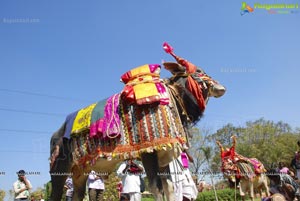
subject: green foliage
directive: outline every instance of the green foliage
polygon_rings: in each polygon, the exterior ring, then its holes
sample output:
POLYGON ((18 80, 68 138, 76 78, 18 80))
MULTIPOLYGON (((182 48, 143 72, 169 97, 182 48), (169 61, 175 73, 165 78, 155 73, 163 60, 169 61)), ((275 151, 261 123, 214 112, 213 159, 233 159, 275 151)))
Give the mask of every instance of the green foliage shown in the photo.
MULTIPOLYGON (((45 184, 44 185, 43 194, 42 194, 45 201, 51 200, 50 199, 50 198, 52 190, 52 182, 50 181, 45 184)), ((65 196, 66 198, 66 187, 65 189, 64 187, 62 196, 61 201, 65 201, 66 200, 65 196)), ((34 193, 34 197, 37 198, 35 194, 34 193)), ((39 196, 38 194, 37 196, 39 196)))
POLYGON ((116 173, 112 173, 112 175, 111 173, 106 181, 105 179, 105 190, 103 195, 103 199, 109 201, 118 201, 119 199, 118 194, 117 185, 120 180, 116 175, 116 173))
POLYGON ((7 192, 9 192, 9 196, 8 194, 9 197, 9 200, 14 200, 14 194, 15 196, 14 190, 11 189, 7 192))
POLYGON ((6 194, 7 193, 3 190, 0 190, 0 201, 3 201, 6 194))
POLYGON ((143 176, 143 178, 145 182, 145 191, 151 192, 150 191, 148 178, 143 176))
POLYGON ((41 196, 44 197, 45 191, 45 189, 39 188, 38 187, 35 191, 31 192, 31 197, 32 197, 36 200, 40 199, 41 196))
POLYGON ((206 161, 209 163, 210 160, 212 156, 212 148, 209 146, 205 146, 207 147, 201 147, 200 150, 202 150, 206 161))
MULTIPOLYGON (((230 138, 233 134, 237 136, 237 140, 236 151, 240 154, 246 157, 251 158, 256 158, 264 164, 267 169, 276 166, 280 160, 288 165, 289 165, 294 155, 294 152, 299 149, 296 143, 300 137, 298 130, 293 131, 290 125, 286 123, 280 121, 276 122, 265 120, 261 118, 255 121, 250 121, 245 123, 245 126, 240 126, 236 127, 231 124, 226 125, 220 129, 215 133, 209 136, 210 141, 213 143, 217 140, 221 142, 224 147, 230 147, 232 142, 230 138)), ((214 149, 216 154, 213 158, 211 164, 216 164, 211 168, 215 171, 220 171, 220 155, 219 157, 220 150, 216 145, 214 149)))
MULTIPOLYGON (((217 194, 218 200, 223 201, 234 201, 235 199, 235 193, 234 189, 232 189, 226 188, 228 189, 218 190, 217 189, 217 194)), ((199 193, 197 198, 196 201, 214 201, 216 200, 215 195, 213 191, 206 191, 199 193)), ((237 199, 235 200, 241 200, 241 198, 237 192, 236 197, 237 199)))
POLYGON ((142 201, 155 201, 154 197, 145 197, 147 198, 142 198, 142 201))
POLYGON ((45 201, 47 201, 51 198, 50 197, 52 190, 52 184, 50 180, 49 182, 48 182, 44 185, 45 187, 45 192, 44 197, 45 201))

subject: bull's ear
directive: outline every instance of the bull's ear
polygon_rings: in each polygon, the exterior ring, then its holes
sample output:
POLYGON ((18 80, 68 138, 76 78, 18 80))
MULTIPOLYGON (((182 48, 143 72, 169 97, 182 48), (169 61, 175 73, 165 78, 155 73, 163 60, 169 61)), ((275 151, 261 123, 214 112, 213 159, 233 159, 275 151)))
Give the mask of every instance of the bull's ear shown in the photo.
POLYGON ((171 72, 173 74, 175 74, 185 72, 185 67, 179 64, 180 63, 172 62, 164 62, 163 64, 165 68, 171 72))

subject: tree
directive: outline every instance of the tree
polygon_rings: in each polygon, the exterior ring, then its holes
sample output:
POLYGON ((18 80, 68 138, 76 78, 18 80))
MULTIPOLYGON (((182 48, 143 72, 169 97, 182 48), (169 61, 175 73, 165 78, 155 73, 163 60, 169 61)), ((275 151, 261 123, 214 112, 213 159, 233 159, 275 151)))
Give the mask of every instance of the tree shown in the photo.
POLYGON ((14 190, 10 189, 9 192, 9 201, 13 201, 14 199, 14 190))
POLYGON ((220 172, 221 163, 221 159, 219 154, 220 152, 219 148, 216 145, 216 141, 220 141, 221 144, 226 147, 230 147, 231 145, 231 141, 230 137, 233 135, 234 135, 238 137, 242 135, 244 128, 240 127, 236 127, 232 124, 229 123, 224 126, 216 131, 216 132, 208 136, 207 137, 213 148, 213 152, 215 153, 212 157, 210 167, 211 165, 211 170, 214 172, 220 172))
POLYGON ((46 190, 40 187, 35 190, 36 191, 31 192, 31 196, 35 197, 33 198, 35 199, 39 199, 40 196, 44 197, 45 191, 46 190))
POLYGON ((247 157, 253 157, 257 158, 268 168, 270 168, 276 164, 276 166, 280 160, 289 164, 289 163, 293 156, 294 152, 297 148, 296 141, 296 135, 292 131, 291 127, 287 124, 280 121, 276 123, 272 121, 265 120, 261 118, 253 122, 246 122, 246 126, 243 130, 242 134, 238 140, 237 147, 237 151, 241 154, 247 157))
POLYGON ((0 190, 0 201, 3 201, 6 194, 7 193, 3 190, 0 190))
MULTIPOLYGON (((266 120, 261 118, 255 121, 249 121, 245 123, 245 126, 241 127, 236 127, 231 124, 226 125, 220 129, 215 133, 209 136, 212 143, 218 140, 225 146, 231 146, 230 138, 233 134, 237 136, 237 140, 236 151, 240 154, 246 157, 251 158, 256 158, 264 164, 266 168, 271 168, 278 164, 279 161, 286 162, 284 163, 289 164, 294 155, 294 152, 298 149, 296 143, 299 138, 299 134, 298 130, 293 131, 290 125, 281 121, 277 122, 266 120)), ((213 163, 217 164, 213 169, 220 169, 220 158, 219 154, 217 154, 212 159, 213 163)), ((220 152, 215 145, 215 154, 220 152)))
POLYGON ((204 154, 200 149, 200 148, 206 146, 204 145, 208 144, 208 139, 207 137, 210 133, 211 132, 209 128, 201 128, 201 130, 198 128, 193 128, 189 130, 189 131, 192 137, 189 142, 190 146, 189 151, 188 149, 189 155, 190 153, 193 158, 193 163, 191 163, 191 170, 197 177, 197 181, 198 179, 198 175, 202 173, 201 169, 200 169, 205 162, 206 159, 204 154))
POLYGON ((218 201, 218 197, 216 191, 214 183, 213 174, 213 173, 210 168, 209 166, 211 157, 212 157, 212 148, 208 146, 206 147, 201 147, 200 150, 204 153, 205 159, 208 165, 208 168, 207 168, 210 174, 210 176, 212 184, 213 189, 215 196, 215 200, 218 201))
POLYGON ((45 191, 44 197, 45 201, 48 201, 50 198, 52 190, 52 184, 50 180, 49 182, 48 182, 44 185, 45 191))

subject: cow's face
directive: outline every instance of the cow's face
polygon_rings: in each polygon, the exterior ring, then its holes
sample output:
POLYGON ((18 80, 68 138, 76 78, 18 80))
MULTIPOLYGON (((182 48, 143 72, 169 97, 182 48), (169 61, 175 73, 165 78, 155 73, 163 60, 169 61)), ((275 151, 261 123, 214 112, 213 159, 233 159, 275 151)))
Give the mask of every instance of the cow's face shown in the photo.
POLYGON ((224 95, 226 91, 226 88, 207 74, 200 68, 198 68, 193 72, 191 73, 186 70, 185 66, 181 65, 180 63, 172 62, 165 62, 163 64, 167 70, 169 70, 173 75, 173 76, 170 81, 177 82, 181 82, 181 84, 185 85, 186 88, 188 88, 195 83, 200 87, 196 90, 192 90, 191 92, 197 100, 197 94, 202 96, 205 103, 206 104, 209 98, 209 97, 213 97, 218 98, 224 95), (188 78, 189 77, 191 77, 194 82, 190 82, 188 78))
POLYGON ((224 177, 226 178, 231 182, 235 183, 236 181, 235 172, 230 170, 224 170, 223 173, 224 177))
POLYGON ((202 89, 203 90, 207 90, 207 98, 209 97, 213 97, 217 98, 223 96, 225 93, 226 92, 226 88, 217 81, 213 79, 208 75, 200 68, 198 68, 196 72, 197 73, 192 74, 192 77, 198 82, 202 89))
MULTIPOLYGON (((203 70, 192 63, 176 55, 173 51, 173 47, 169 45, 166 41, 163 45, 163 50, 164 48, 165 52, 171 55, 175 58, 177 62, 165 62, 164 64, 165 68, 171 72, 174 75, 175 79, 179 77, 187 77, 187 85, 186 83, 187 88, 189 88, 191 93, 193 94, 196 99, 200 96, 202 95, 201 99, 203 100, 199 101, 204 103, 203 98, 206 102, 209 97, 220 97, 224 94, 226 90, 225 87, 220 84, 215 80, 213 79, 203 71, 203 70), (197 91, 195 86, 195 82, 192 82, 190 78, 192 78, 198 85, 201 89, 197 91), (192 90, 190 89, 193 88, 192 90)), ((200 107, 202 107, 201 104, 200 107)))
POLYGON ((236 166, 230 158, 227 158, 222 161, 222 170, 224 177, 228 179, 229 181, 233 183, 237 182, 236 178, 237 168, 236 166))

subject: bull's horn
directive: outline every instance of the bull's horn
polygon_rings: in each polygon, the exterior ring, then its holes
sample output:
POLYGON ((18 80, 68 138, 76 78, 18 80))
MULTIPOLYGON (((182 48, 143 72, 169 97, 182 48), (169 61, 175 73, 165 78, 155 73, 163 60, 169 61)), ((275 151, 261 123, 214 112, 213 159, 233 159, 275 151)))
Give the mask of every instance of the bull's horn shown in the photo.
POLYGON ((185 67, 187 72, 189 73, 193 73, 196 72, 197 68, 195 65, 180 57, 174 54, 173 49, 172 45, 171 47, 167 42, 164 42, 163 45, 163 49, 164 49, 166 53, 170 54, 175 58, 178 63, 185 67))

